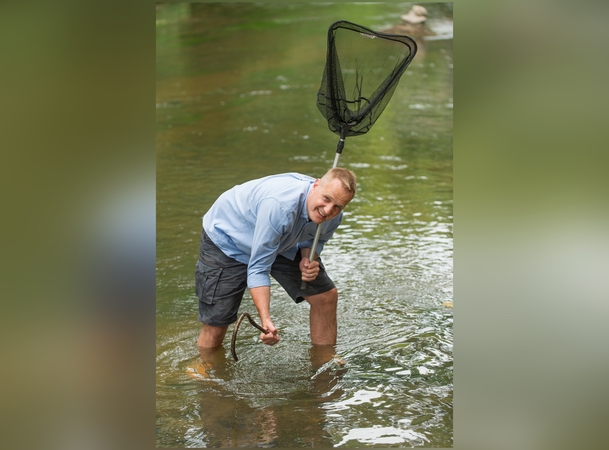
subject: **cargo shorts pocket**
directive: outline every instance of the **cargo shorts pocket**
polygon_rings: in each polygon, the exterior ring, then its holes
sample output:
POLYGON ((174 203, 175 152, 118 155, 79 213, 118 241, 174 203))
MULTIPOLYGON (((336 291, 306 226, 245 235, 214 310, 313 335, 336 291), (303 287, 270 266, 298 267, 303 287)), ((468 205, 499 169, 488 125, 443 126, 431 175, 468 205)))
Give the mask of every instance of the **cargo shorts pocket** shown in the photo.
POLYGON ((195 278, 195 288, 198 299, 204 303, 212 305, 216 303, 216 292, 219 280, 223 269, 222 268, 214 267, 203 264, 197 260, 195 278))

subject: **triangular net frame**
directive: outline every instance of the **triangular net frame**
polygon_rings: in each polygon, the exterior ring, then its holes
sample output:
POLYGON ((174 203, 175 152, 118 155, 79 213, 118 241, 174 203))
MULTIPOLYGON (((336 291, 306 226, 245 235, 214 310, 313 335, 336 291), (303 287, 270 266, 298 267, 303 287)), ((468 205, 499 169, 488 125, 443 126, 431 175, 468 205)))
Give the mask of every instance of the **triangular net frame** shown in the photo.
POLYGON ((417 45, 410 37, 380 33, 347 21, 339 21, 332 24, 328 31, 328 41, 326 63, 321 85, 317 95, 317 107, 328 122, 329 129, 343 138, 367 133, 386 107, 402 75, 416 54, 417 45))

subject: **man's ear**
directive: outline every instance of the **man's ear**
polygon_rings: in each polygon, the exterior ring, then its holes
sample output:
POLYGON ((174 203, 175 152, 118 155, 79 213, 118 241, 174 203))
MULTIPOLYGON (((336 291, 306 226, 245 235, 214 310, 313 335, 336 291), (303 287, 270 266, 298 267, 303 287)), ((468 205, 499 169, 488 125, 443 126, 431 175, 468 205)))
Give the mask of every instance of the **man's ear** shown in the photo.
POLYGON ((315 180, 313 187, 314 188, 318 187, 319 183, 320 183, 321 179, 319 179, 319 178, 315 180))

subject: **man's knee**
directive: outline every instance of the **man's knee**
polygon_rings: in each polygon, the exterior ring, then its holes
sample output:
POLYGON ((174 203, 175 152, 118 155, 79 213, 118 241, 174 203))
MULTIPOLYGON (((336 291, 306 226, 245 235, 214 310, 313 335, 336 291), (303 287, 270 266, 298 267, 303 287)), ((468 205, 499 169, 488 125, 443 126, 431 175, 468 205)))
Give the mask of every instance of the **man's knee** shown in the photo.
POLYGON ((337 288, 330 289, 332 290, 326 292, 327 296, 326 301, 327 302, 331 304, 336 305, 338 300, 338 293, 337 288))
POLYGON ((324 308, 335 308, 337 305, 338 297, 338 293, 337 288, 334 288, 329 291, 306 298, 306 299, 312 306, 324 308))

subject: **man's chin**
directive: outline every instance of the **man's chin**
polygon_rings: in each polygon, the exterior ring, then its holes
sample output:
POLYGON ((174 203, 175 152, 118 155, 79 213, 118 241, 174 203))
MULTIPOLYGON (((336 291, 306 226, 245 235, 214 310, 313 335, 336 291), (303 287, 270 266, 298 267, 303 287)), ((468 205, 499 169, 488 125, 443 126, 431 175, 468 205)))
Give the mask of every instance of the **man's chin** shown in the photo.
POLYGON ((318 224, 324 223, 323 222, 328 218, 324 217, 323 217, 316 212, 312 215, 309 215, 309 219, 315 223, 318 224))

